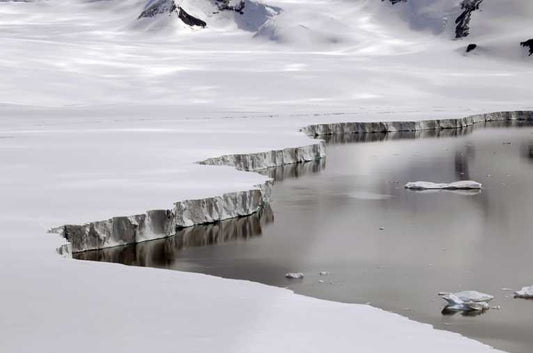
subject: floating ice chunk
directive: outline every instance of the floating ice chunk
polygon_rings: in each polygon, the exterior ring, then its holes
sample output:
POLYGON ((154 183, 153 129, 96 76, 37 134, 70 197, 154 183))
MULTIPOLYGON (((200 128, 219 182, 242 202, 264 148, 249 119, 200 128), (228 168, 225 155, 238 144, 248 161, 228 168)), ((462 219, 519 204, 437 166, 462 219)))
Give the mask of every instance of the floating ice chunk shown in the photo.
POLYGON ((484 293, 476 291, 468 290, 470 291, 463 291, 454 293, 440 292, 439 295, 445 297, 443 296, 448 296, 452 295, 455 296, 461 300, 465 302, 470 302, 468 301, 477 302, 488 302, 495 298, 494 297, 494 296, 484 293))
POLYGON ((522 298, 529 299, 533 299, 533 286, 528 286, 530 287, 523 287, 521 290, 514 292, 515 296, 515 298, 522 298))
POLYGON ((474 181, 468 180, 459 181, 450 183, 437 183, 422 181, 410 182, 405 185, 405 189, 418 190, 478 190, 482 188, 482 184, 474 181))
POLYGON ((320 276, 325 276, 329 275, 329 272, 325 271, 322 271, 320 272, 319 273, 320 276))
POLYGON ((463 292, 451 293, 439 293, 447 303, 446 309, 452 311, 482 311, 486 310, 490 308, 488 302, 495 298, 491 295, 475 291, 461 291, 463 292))
POLYGON ((284 276, 288 279, 302 279, 304 278, 304 274, 300 272, 298 273, 288 273, 284 276))

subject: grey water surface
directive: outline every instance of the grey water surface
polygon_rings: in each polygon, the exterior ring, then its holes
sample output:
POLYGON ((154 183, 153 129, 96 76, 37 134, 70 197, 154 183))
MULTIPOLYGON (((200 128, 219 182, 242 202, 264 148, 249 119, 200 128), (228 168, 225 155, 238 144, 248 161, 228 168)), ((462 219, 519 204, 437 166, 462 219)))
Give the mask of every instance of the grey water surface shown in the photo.
POLYGON ((456 130, 419 134, 375 134, 328 137, 327 160, 275 169, 269 172, 275 179, 272 207, 252 216, 214 224, 183 229, 174 237, 124 247, 75 254, 78 259, 105 261, 204 273, 224 277, 250 280, 291 289, 304 295, 351 303, 367 303, 446 330, 454 331, 513 353, 533 353, 533 300, 514 299, 510 289, 533 284, 533 127, 492 125, 482 128, 456 130), (436 294, 441 291, 459 291, 469 289, 478 290, 495 296, 491 306, 502 306, 477 316, 441 313, 445 302, 436 294), (402 185, 410 181, 450 182, 468 178, 483 183, 482 192, 420 192, 405 190, 402 185), (284 277, 286 272, 304 272, 304 280, 289 280, 284 277), (318 275, 327 270, 328 275, 318 275))

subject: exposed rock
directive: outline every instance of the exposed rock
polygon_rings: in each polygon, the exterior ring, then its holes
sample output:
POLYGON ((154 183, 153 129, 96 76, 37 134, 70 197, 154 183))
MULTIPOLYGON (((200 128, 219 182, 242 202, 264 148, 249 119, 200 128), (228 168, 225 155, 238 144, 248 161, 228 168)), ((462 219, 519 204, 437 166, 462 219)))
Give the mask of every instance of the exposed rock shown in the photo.
POLYGON ((217 6, 220 11, 228 11, 226 10, 233 11, 237 12, 243 15, 243 11, 245 7, 245 1, 243 0, 214 0, 217 6))
POLYGON ((141 13, 138 18, 143 18, 152 17, 163 14, 170 14, 177 11, 177 7, 174 0, 150 0, 145 6, 144 10, 141 13))
POLYGON ((169 15, 176 14, 179 19, 184 23, 190 26, 197 26, 204 27, 206 26, 206 22, 189 14, 181 7, 177 6, 174 0, 151 0, 146 4, 144 9, 139 16, 138 19, 143 18, 149 18, 165 14, 169 15))
POLYGON ((477 44, 469 44, 467 47, 466 51, 467 53, 472 51, 476 49, 477 48, 477 44))
POLYGON ((529 56, 533 55, 533 39, 530 39, 526 41, 520 43, 520 45, 524 47, 529 48, 529 56))
POLYGON ((472 12, 478 10, 483 0, 464 0, 461 4, 461 8, 463 11, 455 21, 456 27, 456 38, 463 38, 469 35, 472 12))
POLYGON ((206 22, 191 15, 187 13, 184 9, 180 7, 178 11, 178 18, 180 19, 186 24, 190 26, 197 26, 204 27, 207 25, 206 22))
MULTIPOLYGON (((400 2, 407 2, 407 0, 388 0, 394 5, 400 2)), ((386 0, 381 0, 384 1, 386 0)))

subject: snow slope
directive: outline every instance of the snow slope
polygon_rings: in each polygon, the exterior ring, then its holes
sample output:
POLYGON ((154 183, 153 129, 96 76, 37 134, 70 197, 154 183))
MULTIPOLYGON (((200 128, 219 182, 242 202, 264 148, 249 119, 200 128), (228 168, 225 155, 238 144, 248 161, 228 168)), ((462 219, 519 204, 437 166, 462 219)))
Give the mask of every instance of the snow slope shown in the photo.
POLYGON ((375 1, 268 1, 268 5, 281 11, 257 28, 242 25, 240 14, 228 11, 206 17, 206 28, 185 26, 171 16, 137 20, 147 2, 139 0, 82 1, 58 0, 26 2, 0 2, 0 195, 1 280, 0 350, 8 352, 70 352, 75 346, 78 351, 140 352, 145 350, 206 352, 215 349, 225 352, 326 351, 353 351, 354 347, 373 352, 491 352, 490 347, 366 306, 334 303, 298 296, 282 289, 191 274, 73 261, 59 257, 54 251, 61 239, 46 233, 47 228, 66 223, 78 223, 168 207, 173 201, 218 195, 225 192, 245 190, 265 180, 263 176, 226 167, 202 166, 194 162, 224 154, 262 151, 313 143, 297 129, 311 123, 344 121, 417 120, 440 117, 458 117, 486 111, 532 109, 531 59, 519 50, 508 53, 501 48, 515 49, 514 40, 526 36, 527 2, 518 2, 479 35, 473 25, 471 35, 483 49, 464 56, 465 43, 413 27, 398 14, 399 7, 375 1), (493 36, 501 26, 512 33, 493 36))

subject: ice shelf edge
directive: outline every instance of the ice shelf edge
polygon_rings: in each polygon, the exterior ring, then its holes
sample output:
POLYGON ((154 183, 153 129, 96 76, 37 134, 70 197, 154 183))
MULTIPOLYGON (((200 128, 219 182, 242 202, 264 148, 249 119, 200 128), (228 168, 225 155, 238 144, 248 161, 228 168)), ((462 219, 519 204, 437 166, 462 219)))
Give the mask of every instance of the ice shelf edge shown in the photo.
MULTIPOLYGON (((65 225, 49 230, 62 236, 69 242, 58 249, 59 253, 69 255, 73 252, 78 252, 101 249, 172 236, 178 229, 203 224, 213 223, 232 218, 247 216, 257 212, 270 202, 272 180, 268 181, 249 190, 241 191, 200 199, 177 201, 171 209, 150 210, 138 215, 118 217, 77 225, 65 225)), ((512 111, 481 114, 455 119, 440 119, 416 121, 348 122, 308 125, 300 130, 304 133, 315 138, 320 136, 349 134, 452 129, 460 129, 482 123, 497 121, 533 121, 533 111, 512 111)), ((286 165, 306 162, 324 158, 326 154, 324 141, 319 140, 311 145, 261 152, 223 155, 197 162, 202 165, 231 166, 239 170, 254 172, 286 165)))

